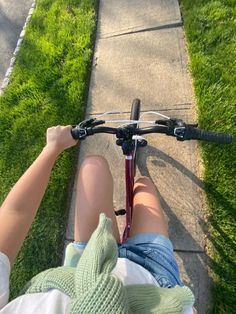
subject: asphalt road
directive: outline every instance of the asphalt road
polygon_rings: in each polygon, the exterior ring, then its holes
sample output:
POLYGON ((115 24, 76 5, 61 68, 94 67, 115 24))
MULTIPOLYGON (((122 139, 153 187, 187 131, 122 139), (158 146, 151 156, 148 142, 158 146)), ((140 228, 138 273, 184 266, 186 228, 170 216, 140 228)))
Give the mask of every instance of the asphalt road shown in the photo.
POLYGON ((23 27, 30 8, 33 0, 0 0, 0 87, 3 80, 7 69, 9 66, 10 60, 15 49, 21 31, 23 27))

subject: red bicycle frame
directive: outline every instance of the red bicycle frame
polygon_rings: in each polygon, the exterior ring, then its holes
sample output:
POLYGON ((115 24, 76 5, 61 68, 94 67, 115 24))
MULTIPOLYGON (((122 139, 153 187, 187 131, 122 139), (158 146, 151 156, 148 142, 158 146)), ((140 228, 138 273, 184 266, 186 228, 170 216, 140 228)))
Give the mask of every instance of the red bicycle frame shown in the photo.
POLYGON ((129 236, 130 232, 131 224, 133 212, 133 193, 134 188, 135 162, 135 150, 133 150, 133 152, 127 155, 126 154, 125 163, 125 171, 126 191, 126 224, 122 239, 122 244, 126 241, 129 236))
MULTIPOLYGON (((204 140, 212 142, 223 143, 227 144, 232 142, 234 136, 220 133, 210 132, 202 130, 197 128, 197 124, 187 124, 180 119, 170 118, 161 114, 156 113, 165 118, 165 120, 156 120, 153 127, 141 128, 137 128, 137 120, 139 120, 140 108, 140 99, 134 99, 132 104, 131 111, 130 120, 133 123, 122 128, 98 127, 106 122, 105 120, 97 120, 96 118, 92 118, 82 121, 78 126, 74 126, 71 131, 72 137, 77 140, 78 139, 82 140, 89 136, 99 133, 115 134, 117 138, 116 144, 122 147, 123 152, 126 157, 125 160, 125 170, 126 192, 126 224, 121 241, 122 244, 126 241, 130 234, 133 211, 134 181, 136 162, 136 151, 138 147, 143 147, 147 145, 147 141, 143 139, 139 141, 136 136, 135 146, 134 143, 133 136, 155 133, 165 134, 169 136, 173 136, 181 141, 193 139, 194 140, 204 140)), ((123 209, 120 213, 119 209, 116 213, 118 215, 123 215, 123 209)))

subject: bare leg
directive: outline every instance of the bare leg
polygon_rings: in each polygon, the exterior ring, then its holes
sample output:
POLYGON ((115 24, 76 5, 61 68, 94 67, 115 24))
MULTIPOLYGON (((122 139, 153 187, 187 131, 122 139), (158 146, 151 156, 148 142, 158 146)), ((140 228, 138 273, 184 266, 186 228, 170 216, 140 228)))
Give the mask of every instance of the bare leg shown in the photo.
POLYGON ((113 207, 113 179, 106 159, 100 156, 88 156, 83 162, 80 169, 77 185, 77 191, 75 213, 75 220, 74 237, 75 241, 84 242, 88 242, 93 232, 97 228, 100 213, 105 213, 107 217, 112 218, 113 234, 118 243, 120 241, 119 232, 113 207))
POLYGON ((147 177, 142 177, 135 181, 134 190, 134 208, 131 228, 130 237, 140 233, 151 232, 155 232, 159 233, 168 237, 168 225, 162 209, 160 203, 156 188, 152 181, 147 177))

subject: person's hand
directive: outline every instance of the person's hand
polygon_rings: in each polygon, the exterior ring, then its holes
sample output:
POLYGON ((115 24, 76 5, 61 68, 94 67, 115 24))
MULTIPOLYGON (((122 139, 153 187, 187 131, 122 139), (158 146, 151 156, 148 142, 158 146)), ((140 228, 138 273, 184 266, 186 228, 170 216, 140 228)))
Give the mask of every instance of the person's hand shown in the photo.
POLYGON ((55 153, 59 154, 66 149, 70 147, 74 146, 79 142, 75 140, 74 140, 71 134, 72 125, 67 125, 69 126, 57 126, 49 128, 47 130, 46 141, 47 139, 46 148, 52 149, 55 153))

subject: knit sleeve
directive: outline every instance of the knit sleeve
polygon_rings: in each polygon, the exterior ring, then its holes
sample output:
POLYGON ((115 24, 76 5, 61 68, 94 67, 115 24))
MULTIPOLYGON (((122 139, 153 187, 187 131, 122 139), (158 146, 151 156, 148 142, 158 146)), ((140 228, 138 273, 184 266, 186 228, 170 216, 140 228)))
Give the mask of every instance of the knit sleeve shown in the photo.
POLYGON ((176 286, 170 289, 166 288, 157 287, 152 285, 130 285, 125 287, 128 297, 129 304, 131 309, 131 312, 136 314, 143 313, 143 310, 145 307, 146 313, 159 313, 166 314, 183 313, 187 309, 192 308, 194 301, 194 296, 192 292, 189 288, 185 286, 181 287, 180 286, 176 286))
POLYGON ((1 309, 8 303, 9 293, 9 285, 10 267, 10 263, 8 258, 5 254, 0 252, 0 309, 1 309))

